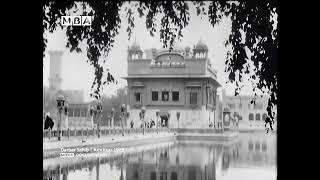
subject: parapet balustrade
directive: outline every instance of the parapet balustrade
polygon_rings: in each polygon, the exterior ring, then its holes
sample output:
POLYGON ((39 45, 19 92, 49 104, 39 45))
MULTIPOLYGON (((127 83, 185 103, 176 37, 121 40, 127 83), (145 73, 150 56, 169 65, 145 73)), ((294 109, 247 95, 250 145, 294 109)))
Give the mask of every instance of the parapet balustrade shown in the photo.
POLYGON ((164 62, 158 61, 160 62, 152 61, 151 63, 151 67, 185 67, 185 63, 183 62, 164 62))
MULTIPOLYGON (((77 128, 72 129, 68 128, 67 130, 61 130, 62 138, 63 139, 67 140, 72 138, 73 137, 86 137, 84 136, 91 137, 97 137, 98 139, 98 131, 100 131, 96 128, 85 128, 75 129, 77 128)), ((125 134, 138 134, 138 133, 142 134, 143 130, 142 128, 124 128, 126 129, 118 128, 114 128, 104 127, 100 129, 101 136, 116 135, 122 136, 122 132, 123 130, 125 134)), ((58 130, 53 130, 47 129, 43 131, 43 138, 46 139, 51 140, 51 139, 55 140, 58 135, 58 130)), ((174 132, 176 131, 172 128, 145 128, 145 133, 167 132, 170 133, 170 132, 174 132)))
MULTIPOLYGON (((145 128, 145 134, 152 133, 158 133, 156 132, 165 133, 190 133, 205 134, 218 133, 222 133, 224 132, 219 129, 211 128, 200 128, 202 129, 196 128, 192 129, 188 128, 170 128, 165 127, 161 128, 145 128)), ((82 128, 78 129, 76 128, 72 129, 68 128, 67 130, 62 130, 61 133, 61 139, 64 140, 68 140, 76 137, 80 137, 84 138, 87 137, 98 138, 98 129, 96 128, 82 128)), ((135 134, 142 134, 144 129, 140 128, 127 128, 123 129, 118 127, 117 128, 103 127, 100 130, 100 135, 103 136, 122 136, 122 132, 123 130, 126 135, 135 134)), ((43 138, 50 141, 55 141, 57 136, 58 136, 58 130, 53 130, 47 129, 43 131, 43 138)), ((228 131, 230 132, 237 131, 236 129, 232 128, 228 131)))

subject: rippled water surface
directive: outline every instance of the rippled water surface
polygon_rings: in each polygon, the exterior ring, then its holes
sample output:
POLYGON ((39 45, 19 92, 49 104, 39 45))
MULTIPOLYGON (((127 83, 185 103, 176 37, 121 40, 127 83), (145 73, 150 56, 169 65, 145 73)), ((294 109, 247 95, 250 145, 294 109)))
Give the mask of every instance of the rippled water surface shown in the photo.
POLYGON ((106 157, 67 159, 59 158, 44 160, 44 179, 79 180, 163 180, 237 180, 241 179, 246 180, 275 180, 277 175, 276 164, 276 134, 272 133, 266 134, 262 132, 260 133, 241 133, 239 137, 231 142, 226 143, 222 142, 202 141, 175 141, 157 144, 136 148, 135 153, 131 150, 118 155, 106 157))

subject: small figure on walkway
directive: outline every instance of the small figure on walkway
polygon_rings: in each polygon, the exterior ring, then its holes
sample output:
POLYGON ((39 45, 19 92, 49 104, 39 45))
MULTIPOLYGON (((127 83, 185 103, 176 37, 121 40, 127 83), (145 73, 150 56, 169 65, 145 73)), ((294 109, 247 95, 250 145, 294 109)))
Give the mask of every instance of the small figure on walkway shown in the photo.
POLYGON ((50 118, 50 113, 49 111, 46 115, 44 129, 49 129, 50 127, 51 131, 54 125, 54 123, 51 117, 50 118))
POLYGON ((155 127, 155 121, 151 119, 150 127, 151 129, 154 125, 155 127))
POLYGON ((131 120, 130 125, 132 129, 134 125, 134 124, 133 120, 131 120))
POLYGON ((211 122, 210 121, 209 127, 213 127, 213 123, 211 122))

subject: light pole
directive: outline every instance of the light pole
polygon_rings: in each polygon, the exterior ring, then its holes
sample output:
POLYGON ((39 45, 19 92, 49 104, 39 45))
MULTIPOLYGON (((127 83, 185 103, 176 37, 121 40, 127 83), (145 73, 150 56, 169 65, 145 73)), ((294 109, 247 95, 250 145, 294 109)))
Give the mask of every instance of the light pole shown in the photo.
MULTIPOLYGON (((93 116, 93 122, 96 122, 97 120, 96 121, 97 117, 97 108, 94 104, 92 108, 93 116)), ((94 129, 94 126, 93 127, 94 129)), ((98 128, 98 127, 97 126, 97 128, 98 128)))
POLYGON ((167 118, 168 118, 167 123, 167 127, 169 130, 169 123, 170 117, 170 113, 168 113, 167 118))
POLYGON ((143 136, 145 133, 145 121, 144 121, 146 109, 143 105, 141 108, 141 113, 140 117, 142 121, 143 127, 143 136))
POLYGON ((102 103, 99 99, 99 102, 98 100, 96 106, 96 110, 98 117, 98 121, 97 125, 98 133, 98 137, 99 139, 101 135, 100 126, 101 126, 102 112, 103 108, 102 110, 102 103))
POLYGON ((94 108, 91 104, 90 109, 90 114, 91 126, 92 130, 94 127, 94 123, 93 119, 94 113, 94 108))
MULTIPOLYGON (((128 124, 130 120, 130 118, 129 120, 130 114, 129 112, 126 112, 126 122, 125 126, 128 127, 127 123, 128 124)), ((131 121, 130 124, 131 126, 131 121)), ((132 128, 133 128, 133 127, 132 126, 132 128)))
POLYGON ((111 128, 115 127, 114 126, 114 122, 115 110, 116 109, 112 108, 111 113, 111 128))
POLYGON ((64 112, 66 117, 65 120, 65 127, 67 131, 68 129, 68 120, 69 106, 68 102, 66 100, 64 107, 64 112))
POLYGON ((177 112, 176 114, 178 122, 178 130, 179 128, 179 122, 180 116, 180 112, 177 112))
POLYGON ((217 92, 215 89, 213 92, 213 114, 214 112, 213 120, 213 124, 215 130, 216 128, 216 113, 217 99, 217 92))
POLYGON ((124 135, 124 121, 126 117, 125 118, 126 114, 126 109, 125 104, 122 104, 120 107, 121 113, 121 117, 122 115, 121 120, 122 134, 123 137, 124 135))
POLYGON ((58 127, 58 141, 61 141, 61 131, 60 133, 61 129, 61 114, 64 107, 64 105, 65 99, 63 95, 59 95, 56 100, 57 102, 57 106, 59 114, 58 127))
POLYGON ((159 132, 159 123, 160 125, 159 119, 160 115, 160 111, 156 111, 156 115, 157 121, 156 119, 157 123, 157 135, 159 132))

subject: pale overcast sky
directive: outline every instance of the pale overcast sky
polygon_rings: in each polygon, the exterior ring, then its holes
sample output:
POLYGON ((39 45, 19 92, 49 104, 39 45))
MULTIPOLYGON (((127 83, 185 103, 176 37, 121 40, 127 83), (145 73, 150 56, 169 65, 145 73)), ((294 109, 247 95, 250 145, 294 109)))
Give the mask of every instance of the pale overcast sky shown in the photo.
MULTIPOLYGON (((193 47, 200 38, 208 45, 209 51, 208 55, 214 67, 218 72, 218 80, 225 89, 227 94, 234 94, 234 85, 226 84, 229 74, 224 72, 227 49, 224 45, 225 41, 230 33, 231 23, 230 19, 225 19, 218 25, 214 29, 205 16, 202 20, 197 16, 195 7, 191 4, 190 9, 190 20, 189 24, 183 33, 184 36, 182 40, 179 44, 182 46, 188 46, 193 47)), ((110 95, 115 93, 117 89, 126 86, 126 80, 119 78, 127 75, 127 46, 134 42, 135 36, 142 49, 157 48, 161 48, 162 45, 159 39, 159 34, 155 34, 152 38, 145 28, 145 17, 140 18, 135 14, 135 28, 130 41, 128 41, 128 36, 126 30, 127 24, 123 7, 122 9, 122 22, 119 34, 115 39, 114 47, 112 48, 105 66, 109 68, 119 83, 116 85, 106 85, 102 94, 110 95)), ((67 90, 84 90, 86 101, 90 100, 91 87, 94 77, 94 73, 93 68, 86 62, 87 58, 85 52, 79 54, 75 52, 71 53, 65 48, 67 40, 65 31, 59 30, 51 34, 47 34, 48 42, 46 50, 61 50, 65 52, 62 59, 62 89, 67 90)), ((49 55, 46 53, 43 72, 43 84, 48 87, 49 63, 49 55)), ((241 94, 248 94, 252 93, 249 82, 243 89, 241 94)))

